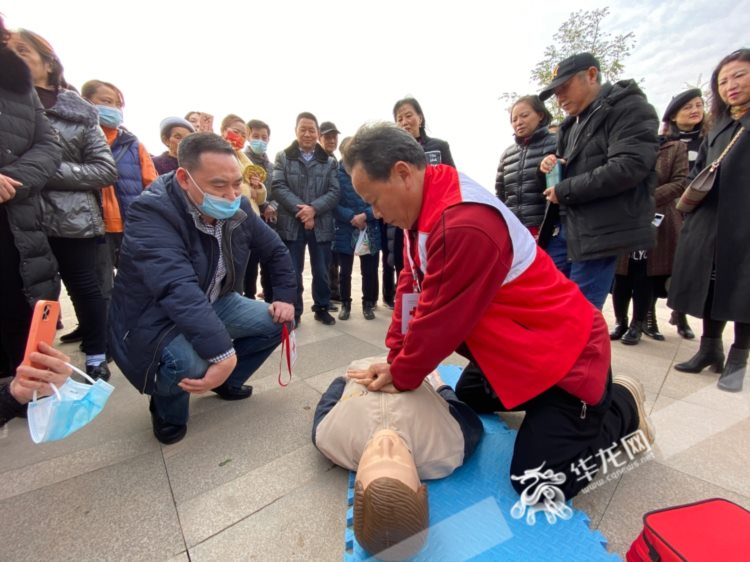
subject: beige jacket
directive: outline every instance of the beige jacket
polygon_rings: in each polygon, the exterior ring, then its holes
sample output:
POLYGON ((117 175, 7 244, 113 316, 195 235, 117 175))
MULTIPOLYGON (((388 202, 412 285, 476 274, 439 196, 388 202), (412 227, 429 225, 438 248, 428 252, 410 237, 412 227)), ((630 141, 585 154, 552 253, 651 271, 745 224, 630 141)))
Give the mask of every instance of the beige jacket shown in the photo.
POLYGON ((370 392, 362 385, 350 379, 347 383, 340 400, 321 421, 316 429, 315 442, 319 450, 334 463, 351 470, 356 470, 363 451, 374 433, 382 429, 392 429, 400 435, 412 453, 421 479, 433 479, 445 477, 464 463, 464 437, 458 422, 450 413, 448 404, 437 393, 428 381, 413 391, 394 393, 370 392))

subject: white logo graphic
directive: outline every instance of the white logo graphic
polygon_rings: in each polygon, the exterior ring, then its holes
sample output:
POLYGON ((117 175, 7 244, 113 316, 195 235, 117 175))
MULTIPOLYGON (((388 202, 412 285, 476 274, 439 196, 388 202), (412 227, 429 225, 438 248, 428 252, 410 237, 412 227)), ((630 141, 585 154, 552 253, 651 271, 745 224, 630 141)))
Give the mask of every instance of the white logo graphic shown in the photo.
POLYGON ((558 518, 566 520, 573 516, 573 511, 565 502, 565 497, 562 491, 556 485, 564 483, 567 476, 562 472, 554 473, 552 469, 542 470, 546 461, 534 469, 528 469, 520 476, 511 475, 511 479, 524 484, 531 481, 521 494, 519 499, 511 509, 511 516, 515 519, 520 519, 526 514, 526 523, 533 526, 536 522, 536 512, 543 512, 548 522, 553 525, 558 518))

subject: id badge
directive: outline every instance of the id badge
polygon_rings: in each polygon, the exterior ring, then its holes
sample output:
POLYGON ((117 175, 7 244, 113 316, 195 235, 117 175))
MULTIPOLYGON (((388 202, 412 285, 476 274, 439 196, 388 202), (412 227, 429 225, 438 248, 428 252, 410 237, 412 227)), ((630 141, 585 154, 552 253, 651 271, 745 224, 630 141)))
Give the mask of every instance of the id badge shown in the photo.
POLYGON ((416 310, 420 294, 421 293, 404 293, 402 296, 402 306, 401 310, 402 316, 402 324, 401 328, 402 334, 406 334, 408 330, 408 324, 413 317, 416 310))

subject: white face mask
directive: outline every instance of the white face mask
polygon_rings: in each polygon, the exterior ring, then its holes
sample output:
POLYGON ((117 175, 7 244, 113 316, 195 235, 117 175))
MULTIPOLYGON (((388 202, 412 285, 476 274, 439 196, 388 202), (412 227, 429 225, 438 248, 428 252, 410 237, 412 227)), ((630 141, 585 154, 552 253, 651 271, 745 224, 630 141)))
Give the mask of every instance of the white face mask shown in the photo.
POLYGON ((92 421, 103 409, 115 387, 100 379, 94 380, 85 373, 73 366, 68 364, 74 370, 88 380, 91 384, 80 383, 69 378, 59 389, 53 385, 54 394, 38 400, 35 392, 32 401, 28 404, 27 417, 28 425, 32 440, 36 443, 48 442, 62 439, 80 429, 92 421))

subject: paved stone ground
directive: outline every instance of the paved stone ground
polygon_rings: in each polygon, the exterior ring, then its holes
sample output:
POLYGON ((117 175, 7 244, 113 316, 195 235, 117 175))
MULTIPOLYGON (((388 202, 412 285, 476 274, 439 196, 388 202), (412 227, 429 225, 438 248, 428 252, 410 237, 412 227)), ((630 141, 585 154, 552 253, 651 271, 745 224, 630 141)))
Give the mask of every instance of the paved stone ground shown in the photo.
MULTIPOLYGON (((384 337, 391 313, 381 305, 373 321, 364 320, 357 300, 350 320, 328 327, 318 324, 307 311, 298 333, 299 359, 291 385, 283 389, 277 384, 278 350, 251 380, 255 392, 248 401, 224 402, 212 394, 192 398, 188 436, 178 444, 162 447, 152 436, 146 398, 134 390, 115 367, 111 382, 117 387, 104 412, 88 427, 60 442, 34 446, 28 435, 25 420, 14 420, 0 436, 0 559, 4 561, 68 560, 189 561, 227 560, 334 561, 342 560, 347 473, 324 459, 309 442, 313 412, 322 391, 354 359, 385 352, 384 337)), ((681 340, 667 323, 668 310, 661 304, 657 312, 667 342, 644 340, 634 348, 613 343, 613 371, 633 375, 644 383, 657 429, 656 459, 575 500, 575 505, 589 514, 593 525, 608 538, 611 550, 623 556, 640 529, 644 511, 720 495, 750 509, 750 391, 734 395, 717 390, 715 373, 689 375, 674 371, 672 365, 694 354, 698 342, 681 340)), ((63 303, 65 331, 76 326, 73 309, 66 297, 63 303)), ((60 347, 81 364, 84 360, 74 344, 60 347)), ((503 415, 510 425, 518 425, 522 414, 503 415)), ((447 362, 463 364, 463 359, 453 355, 447 362)), ((724 339, 727 348, 731 340, 731 328, 724 339)), ((604 307, 611 321, 611 304, 604 307)), ((698 320, 692 326, 700 333, 698 320)))

